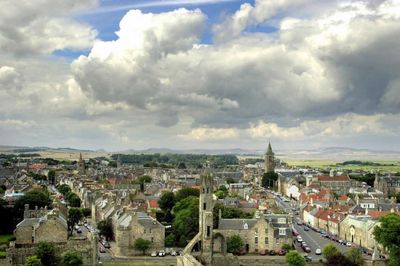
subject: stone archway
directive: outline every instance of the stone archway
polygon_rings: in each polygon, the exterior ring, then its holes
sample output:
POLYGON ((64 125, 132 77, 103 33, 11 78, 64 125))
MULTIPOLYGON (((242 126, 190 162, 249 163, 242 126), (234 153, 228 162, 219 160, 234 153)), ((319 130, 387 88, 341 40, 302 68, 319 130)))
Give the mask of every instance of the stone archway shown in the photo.
POLYGON ((217 240, 219 239, 221 244, 220 247, 220 253, 225 256, 227 253, 227 246, 226 239, 220 232, 216 232, 213 237, 216 241, 217 240))

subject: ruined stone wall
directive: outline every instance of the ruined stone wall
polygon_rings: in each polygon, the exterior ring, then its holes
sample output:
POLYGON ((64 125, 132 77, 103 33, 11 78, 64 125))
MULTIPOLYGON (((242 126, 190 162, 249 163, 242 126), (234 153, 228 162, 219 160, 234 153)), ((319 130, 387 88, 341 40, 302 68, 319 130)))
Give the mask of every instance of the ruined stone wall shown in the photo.
POLYGON ((202 266, 202 264, 198 261, 191 255, 189 254, 185 254, 185 255, 177 257, 177 266, 202 266))

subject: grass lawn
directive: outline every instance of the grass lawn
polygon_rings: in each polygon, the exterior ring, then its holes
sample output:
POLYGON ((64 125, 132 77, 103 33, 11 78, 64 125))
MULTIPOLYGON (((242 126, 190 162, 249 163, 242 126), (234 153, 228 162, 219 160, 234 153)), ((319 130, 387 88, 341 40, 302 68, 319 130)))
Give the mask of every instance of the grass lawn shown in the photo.
POLYGON ((366 171, 375 170, 393 172, 400 172, 400 161, 392 161, 372 160, 370 161, 382 164, 377 166, 369 165, 337 165, 338 162, 326 160, 287 160, 286 162, 291 166, 303 167, 307 167, 323 169, 332 168, 337 168, 345 170, 351 170, 355 171, 359 170, 366 171))
POLYGON ((0 235, 0 244, 4 244, 4 243, 6 244, 14 237, 13 234, 7 234, 3 235, 0 235))

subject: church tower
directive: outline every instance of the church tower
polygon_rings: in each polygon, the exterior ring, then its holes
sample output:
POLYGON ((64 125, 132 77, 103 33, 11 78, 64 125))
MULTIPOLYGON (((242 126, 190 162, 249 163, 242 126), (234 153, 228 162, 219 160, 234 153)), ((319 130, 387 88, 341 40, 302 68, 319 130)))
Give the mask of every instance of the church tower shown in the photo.
POLYGON ((211 265, 212 261, 213 241, 213 209, 214 205, 213 198, 213 178, 210 172, 206 171, 201 177, 201 188, 199 202, 199 231, 201 234, 200 238, 201 242, 201 257, 205 265, 211 265))
POLYGON ((82 157, 82 153, 80 153, 78 165, 78 170, 80 174, 85 174, 85 163, 82 157))
POLYGON ((274 154, 272 150, 272 148, 270 143, 269 141, 268 149, 265 155, 265 172, 274 172, 275 168, 275 161, 274 154))

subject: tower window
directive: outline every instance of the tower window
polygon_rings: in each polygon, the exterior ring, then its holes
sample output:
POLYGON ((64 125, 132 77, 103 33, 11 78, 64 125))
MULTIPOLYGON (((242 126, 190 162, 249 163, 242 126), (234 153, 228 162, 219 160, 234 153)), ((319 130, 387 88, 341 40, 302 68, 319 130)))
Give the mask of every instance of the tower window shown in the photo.
POLYGON ((207 226, 207 237, 209 237, 211 232, 211 230, 210 226, 207 226))
POLYGON ((203 210, 206 210, 206 203, 203 203, 203 210))
POLYGON ((209 188, 207 186, 207 195, 209 192, 209 188))

